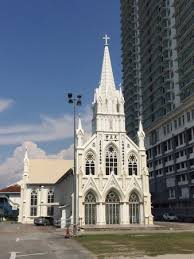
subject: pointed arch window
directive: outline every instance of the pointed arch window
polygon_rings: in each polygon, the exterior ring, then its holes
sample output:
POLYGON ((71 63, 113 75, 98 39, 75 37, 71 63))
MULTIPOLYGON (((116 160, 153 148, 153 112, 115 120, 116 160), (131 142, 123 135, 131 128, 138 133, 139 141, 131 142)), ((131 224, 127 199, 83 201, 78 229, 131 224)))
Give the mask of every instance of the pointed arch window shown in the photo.
POLYGON ((51 189, 48 193, 48 203, 53 203, 54 201, 54 191, 52 190, 51 189))
POLYGON ((106 153, 106 164, 105 162, 106 168, 106 175, 110 175, 113 171, 116 176, 117 174, 117 153, 115 149, 112 145, 110 145, 107 150, 106 153))
POLYGON ((129 200, 129 220, 131 224, 138 224, 140 221, 140 204, 138 195, 134 192, 130 195, 129 200))
POLYGON ((95 158, 93 153, 91 152, 89 152, 86 157, 85 168, 86 175, 95 175, 95 158))
POLYGON ((37 216, 37 205, 38 197, 37 192, 36 190, 32 190, 31 193, 31 201, 30 205, 31 203, 30 212, 30 216, 37 216))
POLYGON ((131 175, 137 175, 137 159, 135 155, 133 154, 131 154, 128 159, 128 174, 131 175))
POLYGON ((88 193, 85 198, 85 224, 94 224, 92 225, 96 224, 96 198, 92 191, 88 192, 88 193))
POLYGON ((106 205, 106 224, 119 224, 120 222, 120 200, 118 194, 114 191, 110 191, 106 197, 106 201, 105 199, 106 205))
POLYGON ((51 205, 51 203, 54 203, 54 191, 53 190, 49 190, 47 200, 48 204, 47 211, 47 216, 53 216, 54 214, 54 206, 51 205))

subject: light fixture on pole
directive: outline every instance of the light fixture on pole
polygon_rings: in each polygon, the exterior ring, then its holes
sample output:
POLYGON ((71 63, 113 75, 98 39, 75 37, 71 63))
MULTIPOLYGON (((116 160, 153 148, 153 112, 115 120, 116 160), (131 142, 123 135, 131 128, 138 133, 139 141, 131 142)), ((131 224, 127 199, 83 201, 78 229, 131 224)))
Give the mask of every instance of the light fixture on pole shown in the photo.
POLYGON ((76 170, 76 108, 77 106, 81 106, 81 100, 82 96, 81 95, 77 95, 75 98, 72 93, 68 93, 68 103, 73 104, 73 115, 74 121, 73 119, 74 133, 74 165, 73 184, 74 200, 73 217, 73 235, 76 235, 77 233, 77 199, 77 187, 76 170))

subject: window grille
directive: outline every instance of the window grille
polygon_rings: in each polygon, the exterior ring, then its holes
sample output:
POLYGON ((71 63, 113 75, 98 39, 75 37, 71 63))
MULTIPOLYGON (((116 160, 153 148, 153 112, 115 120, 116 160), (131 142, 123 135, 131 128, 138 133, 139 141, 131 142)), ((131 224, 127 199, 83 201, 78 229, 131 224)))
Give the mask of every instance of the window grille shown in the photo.
POLYGON ((110 145, 107 150, 106 153, 106 175, 110 175, 113 171, 116 176, 117 174, 117 153, 115 149, 112 145, 110 145))
POLYGON ((140 206, 139 199, 136 193, 132 193, 130 196, 129 201, 129 220, 131 224, 138 224, 140 221, 140 206))
POLYGON ((54 191, 50 190, 48 193, 48 203, 53 203, 54 201, 54 191))
POLYGON ((119 224, 120 222, 120 201, 119 197, 116 192, 112 191, 110 191, 107 196, 106 199, 106 224, 119 224))
POLYGON ((134 175, 132 174, 137 175, 137 159, 135 155, 133 154, 132 153, 129 157, 128 162, 128 174, 130 175, 134 175))
POLYGON ((86 157, 85 169, 86 175, 95 175, 95 158, 93 153, 89 152, 86 157))
POLYGON ((90 192, 86 195, 85 200, 85 224, 96 224, 96 200, 95 195, 91 192, 90 192))
POLYGON ((31 203, 30 212, 30 216, 37 216, 37 191, 33 190, 31 193, 31 203))

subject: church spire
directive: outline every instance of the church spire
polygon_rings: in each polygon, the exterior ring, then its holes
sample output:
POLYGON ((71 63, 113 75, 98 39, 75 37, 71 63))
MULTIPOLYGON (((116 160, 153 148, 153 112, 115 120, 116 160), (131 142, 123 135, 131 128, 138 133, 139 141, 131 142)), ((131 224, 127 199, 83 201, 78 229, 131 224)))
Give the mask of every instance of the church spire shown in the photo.
POLYGON ((110 38, 106 35, 102 38, 105 40, 104 49, 104 54, 103 58, 101 75, 100 82, 98 87, 95 91, 93 105, 92 133, 101 131, 106 132, 125 132, 125 123, 124 104, 124 100, 121 89, 117 90, 115 85, 112 68, 110 56, 109 52, 108 41, 110 38))
POLYGON ((23 176, 27 176, 29 172, 29 164, 28 151, 26 146, 25 150, 24 161, 24 172, 23 176))
POLYGON ((139 122, 139 128, 137 133, 138 137, 138 144, 140 149, 145 149, 144 138, 145 140, 145 135, 142 124, 141 116, 140 115, 139 122))
POLYGON ((102 38, 105 40, 104 49, 104 54, 102 66, 101 76, 99 90, 102 90, 105 94, 107 98, 108 95, 111 91, 116 89, 115 86, 114 77, 113 75, 111 62, 109 50, 108 44, 108 40, 111 38, 106 35, 102 38))
POLYGON ((78 126, 76 134, 77 132, 77 146, 82 146, 83 144, 84 131, 82 127, 81 119, 79 116, 78 122, 78 126))

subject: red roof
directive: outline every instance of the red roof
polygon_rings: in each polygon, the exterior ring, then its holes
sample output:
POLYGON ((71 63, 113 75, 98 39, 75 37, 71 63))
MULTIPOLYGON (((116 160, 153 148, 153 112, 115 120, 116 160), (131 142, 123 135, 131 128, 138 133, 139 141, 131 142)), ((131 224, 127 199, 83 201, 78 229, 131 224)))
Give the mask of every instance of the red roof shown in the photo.
POLYGON ((0 189, 0 193, 20 193, 21 191, 21 186, 17 184, 13 185, 6 187, 2 189, 0 189))

